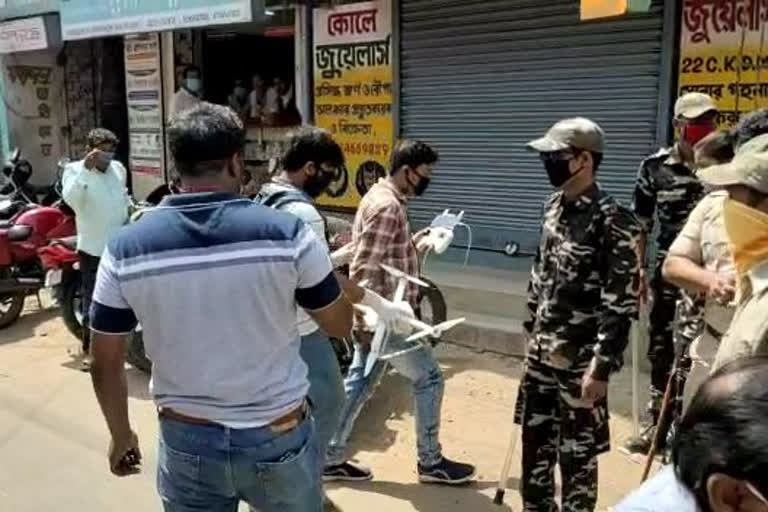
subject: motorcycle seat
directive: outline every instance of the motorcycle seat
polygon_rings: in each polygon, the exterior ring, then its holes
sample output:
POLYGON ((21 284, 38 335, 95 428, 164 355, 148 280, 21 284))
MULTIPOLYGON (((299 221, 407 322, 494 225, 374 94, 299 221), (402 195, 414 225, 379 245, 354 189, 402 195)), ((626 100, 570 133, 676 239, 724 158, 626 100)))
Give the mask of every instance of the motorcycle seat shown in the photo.
POLYGON ((32 226, 28 225, 12 225, 8 230, 8 240, 12 242, 19 242, 27 240, 32 235, 33 231, 32 226))
POLYGON ((72 250, 73 251, 77 251, 77 236, 67 237, 58 239, 54 239, 51 243, 60 245, 72 250))

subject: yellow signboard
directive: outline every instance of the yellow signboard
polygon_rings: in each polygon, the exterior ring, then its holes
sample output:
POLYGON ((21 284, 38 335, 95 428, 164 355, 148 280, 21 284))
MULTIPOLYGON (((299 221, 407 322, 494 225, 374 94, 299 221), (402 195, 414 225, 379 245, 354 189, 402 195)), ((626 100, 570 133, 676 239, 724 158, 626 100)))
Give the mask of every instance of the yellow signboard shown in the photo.
POLYGON ((346 168, 318 201, 321 205, 349 208, 357 207, 361 198, 376 181, 385 174, 394 138, 393 100, 394 96, 393 85, 390 0, 382 0, 343 5, 334 9, 320 8, 314 10, 314 98, 315 124, 330 131, 343 150, 346 158, 346 168))
POLYGON ((581 0, 581 20, 586 20, 620 16, 628 13, 628 0, 581 0))
POLYGON ((768 106, 768 2, 761 0, 685 0, 683 8, 683 23, 681 33, 681 55, 679 73, 679 93, 702 92, 710 95, 720 107, 719 124, 730 125, 736 122, 742 113, 768 106))

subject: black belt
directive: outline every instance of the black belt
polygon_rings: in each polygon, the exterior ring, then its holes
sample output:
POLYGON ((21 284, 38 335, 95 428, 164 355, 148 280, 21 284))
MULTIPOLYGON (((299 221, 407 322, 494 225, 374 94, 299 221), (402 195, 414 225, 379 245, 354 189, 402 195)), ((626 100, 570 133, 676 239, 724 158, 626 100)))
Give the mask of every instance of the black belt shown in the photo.
POLYGON ((722 340, 723 334, 716 329, 710 324, 706 323, 705 329, 708 334, 709 334, 718 341, 722 340))

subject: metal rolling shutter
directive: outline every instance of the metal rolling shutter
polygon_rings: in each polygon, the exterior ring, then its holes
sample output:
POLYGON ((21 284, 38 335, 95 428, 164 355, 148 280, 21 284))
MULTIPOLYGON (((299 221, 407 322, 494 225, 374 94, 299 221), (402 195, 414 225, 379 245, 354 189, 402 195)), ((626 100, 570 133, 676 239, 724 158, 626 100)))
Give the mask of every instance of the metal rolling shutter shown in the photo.
POLYGON ((559 118, 581 115, 597 121, 607 133, 607 150, 597 177, 604 188, 628 205, 639 161, 655 149, 663 17, 661 0, 655 0, 652 13, 614 20, 580 24, 578 0, 498 0, 494 1, 436 0, 400 0, 401 136, 435 142, 442 156, 427 196, 411 202, 410 211, 413 224, 423 224, 445 208, 466 210, 465 220, 473 226, 474 247, 501 250, 509 240, 519 243, 524 251, 531 251, 537 241, 542 202, 551 189, 538 157, 525 149, 525 142, 540 135, 559 118))

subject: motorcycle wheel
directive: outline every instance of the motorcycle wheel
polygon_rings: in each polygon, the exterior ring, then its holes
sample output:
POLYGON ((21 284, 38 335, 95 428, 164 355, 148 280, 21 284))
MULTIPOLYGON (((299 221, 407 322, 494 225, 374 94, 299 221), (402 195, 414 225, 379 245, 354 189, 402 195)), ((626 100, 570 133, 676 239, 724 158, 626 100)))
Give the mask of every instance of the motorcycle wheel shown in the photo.
POLYGON ((82 342, 85 338, 85 332, 83 326, 82 301, 80 290, 81 290, 81 276, 80 272, 74 272, 69 278, 65 279, 61 286, 61 297, 60 301, 63 320, 67 328, 76 338, 82 342))
MULTIPOLYGON (((447 307, 444 296, 438 287, 431 281, 422 276, 422 280, 429 284, 429 288, 420 288, 418 300, 419 308, 419 319, 433 326, 446 321, 447 319, 447 307)), ((440 341, 440 338, 433 337, 429 337, 429 341, 434 348, 440 341)))
POLYGON ((128 337, 127 343, 126 358, 127 362, 141 371, 148 374, 151 373, 151 369, 152 363, 146 356, 144 348, 143 335, 141 331, 135 331, 130 335, 128 337))
POLYGON ((26 294, 23 292, 19 292, 15 293, 9 293, 0 295, 0 328, 6 328, 15 322, 21 314, 24 305, 26 294))

